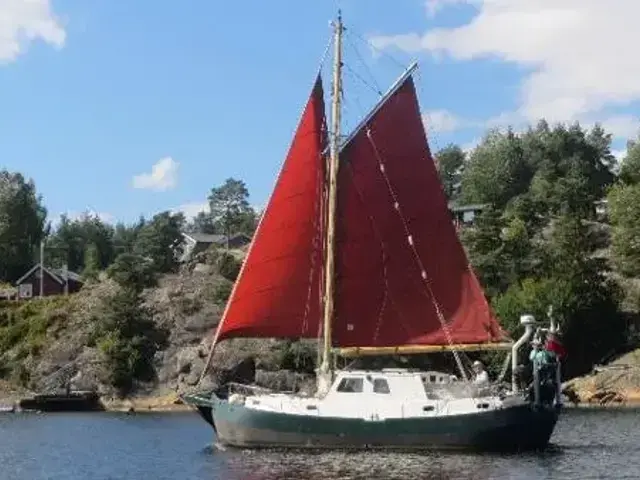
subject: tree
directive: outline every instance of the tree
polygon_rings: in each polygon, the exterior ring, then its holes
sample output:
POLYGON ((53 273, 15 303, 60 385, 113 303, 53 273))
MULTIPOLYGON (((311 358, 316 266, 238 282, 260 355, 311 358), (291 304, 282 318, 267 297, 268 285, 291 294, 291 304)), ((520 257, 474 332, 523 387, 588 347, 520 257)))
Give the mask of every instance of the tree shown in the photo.
POLYGON ((435 157, 437 168, 444 191, 448 199, 451 200, 456 197, 459 191, 461 174, 465 159, 465 153, 459 146, 451 144, 436 153, 435 157))
POLYGON ((121 253, 108 268, 106 272, 108 277, 111 278, 121 286, 135 291, 140 292, 144 289, 157 285, 157 279, 152 260, 130 253, 121 253))
POLYGON ((619 178, 623 183, 631 185, 640 183, 640 142, 637 140, 627 142, 627 153, 620 168, 619 178))
POLYGON ((492 297, 505 291, 512 284, 532 273, 536 266, 533 260, 537 255, 537 250, 533 243, 525 222, 517 216, 510 217, 503 215, 498 210, 488 207, 477 219, 476 226, 463 232, 463 241, 467 248, 471 263, 474 267, 487 294, 492 297))
POLYGON ((504 134, 497 131, 491 131, 472 152, 462 174, 461 181, 461 203, 479 203, 492 204, 498 208, 503 208, 509 200, 522 193, 527 191, 532 175, 532 170, 524 155, 522 140, 519 136, 510 131, 504 134))
POLYGON ((119 392, 123 396, 130 392, 136 380, 147 381, 153 380, 155 373, 153 362, 155 353, 166 345, 168 334, 166 330, 158 328, 153 321, 151 311, 143 305, 139 295, 135 290, 124 288, 112 297, 105 300, 98 315, 94 337, 99 348, 105 356, 107 379, 119 392))
POLYGON ((51 266, 60 267, 66 264, 71 271, 79 272, 84 271, 86 267, 85 260, 88 247, 94 245, 95 253, 96 267, 101 270, 107 267, 113 260, 115 256, 113 239, 114 231, 112 226, 104 222, 96 215, 86 211, 78 218, 72 220, 66 215, 61 215, 59 226, 49 238, 46 247, 46 263, 51 266))
POLYGON ((617 185, 611 189, 608 198, 609 215, 612 223, 612 233, 611 237, 613 260, 618 270, 626 276, 640 276, 640 183, 628 185, 617 185))
POLYGON ((114 228, 113 239, 113 246, 115 254, 116 255, 124 253, 132 253, 140 230, 145 226, 146 222, 145 218, 141 216, 138 221, 130 225, 125 224, 121 222, 117 223, 114 228))
POLYGON ((98 273, 102 270, 99 256, 99 252, 97 246, 92 242, 87 248, 85 252, 84 264, 84 268, 82 272, 83 277, 88 280, 94 280, 98 278, 98 273))
POLYGON ((167 211, 157 214, 138 231, 134 247, 134 253, 142 257, 149 258, 153 263, 156 272, 165 273, 175 271, 178 265, 178 257, 183 240, 182 233, 185 222, 185 216, 181 213, 173 213, 167 211))
POLYGON ((45 230, 46 210, 32 180, 27 181, 20 173, 12 173, 6 170, 0 170, 0 281, 13 282, 26 272, 33 264, 40 241, 44 238, 45 230))
POLYGON ((536 159, 534 166, 535 173, 531 182, 530 193, 539 205, 546 205, 545 214, 559 215, 564 214, 589 218, 594 215, 594 202, 604 197, 607 188, 614 180, 612 169, 615 160, 610 150, 611 136, 606 134, 598 125, 588 132, 582 129, 577 123, 567 128, 563 125, 558 125, 552 129, 545 123, 540 125, 537 130, 529 132, 530 139, 529 143, 533 148, 524 152, 528 155, 536 159))
POLYGON ((249 194, 244 181, 228 178, 222 186, 212 188, 211 192, 208 198, 210 207, 212 222, 218 232, 222 233, 228 237, 234 233, 245 231, 245 233, 252 234, 255 227, 256 216, 248 201, 249 194))
POLYGON ((216 226, 214 222, 211 214, 207 212, 199 212, 191 221, 187 226, 187 231, 192 232, 207 234, 216 234, 216 226))

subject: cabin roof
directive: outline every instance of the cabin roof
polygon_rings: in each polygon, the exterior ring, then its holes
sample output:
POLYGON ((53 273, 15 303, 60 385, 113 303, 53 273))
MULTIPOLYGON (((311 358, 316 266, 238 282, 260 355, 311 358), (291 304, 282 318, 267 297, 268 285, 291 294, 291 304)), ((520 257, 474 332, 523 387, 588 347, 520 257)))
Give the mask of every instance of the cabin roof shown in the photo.
MULTIPOLYGON (((43 267, 44 271, 59 284, 64 284, 65 271, 62 269, 54 269, 43 267)), ((40 263, 37 263, 30 269, 21 277, 15 282, 15 285, 19 285, 23 282, 38 269, 40 268, 40 263)), ((67 270, 66 275, 68 279, 78 282, 82 282, 82 279, 80 275, 74 272, 67 270)))
POLYGON ((474 211, 481 210, 485 209, 488 205, 489 204, 476 204, 458 205, 451 203, 449 203, 448 207, 450 211, 459 212, 474 211))

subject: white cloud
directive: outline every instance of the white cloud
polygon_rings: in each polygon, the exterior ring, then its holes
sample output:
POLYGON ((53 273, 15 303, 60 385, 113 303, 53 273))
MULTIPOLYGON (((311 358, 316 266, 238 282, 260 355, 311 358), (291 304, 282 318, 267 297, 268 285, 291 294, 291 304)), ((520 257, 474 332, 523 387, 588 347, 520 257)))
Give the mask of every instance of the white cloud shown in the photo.
POLYGON ((474 149, 479 145, 482 139, 479 137, 477 137, 462 145, 461 148, 467 155, 471 154, 474 149))
MULTIPOLYGON (((479 13, 467 23, 458 27, 432 29, 424 34, 410 33, 372 38, 373 44, 379 48, 395 47, 414 54, 423 51, 447 54, 458 60, 468 60, 486 57, 494 57, 528 68, 521 88, 518 111, 513 113, 529 122, 545 116, 550 122, 592 119, 605 107, 621 106, 640 99, 640 56, 636 55, 635 48, 640 42, 640 30, 636 25, 640 12, 640 3, 636 0, 618 0, 612 3, 599 0, 465 0, 477 7, 479 13)), ((629 122, 614 116, 609 122, 620 136, 629 136, 629 122)), ((432 12, 457 0, 428 2, 432 12)))
POLYGON ((608 118, 601 122, 602 126, 607 132, 611 132, 615 136, 630 139, 636 137, 640 130, 640 117, 636 117, 631 115, 622 115, 618 116, 613 116, 608 118))
POLYGON ((0 64, 10 62, 14 60, 27 49, 29 44, 35 40, 41 40, 57 48, 63 48, 66 38, 66 33, 59 20, 53 12, 50 0, 0 0, 0 64))
POLYGON ((432 130, 438 133, 451 132, 459 129, 465 126, 465 121, 451 112, 444 110, 436 110, 423 113, 423 121, 428 130, 432 130))
POLYGON ((616 161, 620 164, 625 157, 627 153, 627 150, 625 149, 623 150, 613 150, 611 151, 612 155, 616 158, 616 161))
POLYGON ((429 16, 433 16, 437 14, 439 10, 452 5, 458 4, 471 3, 467 0, 427 0, 425 4, 426 9, 429 16))
POLYGON ((174 188, 177 184, 179 163, 174 160, 170 157, 164 157, 153 165, 150 173, 145 173, 134 176, 133 181, 133 187, 137 189, 145 189, 159 191, 168 190, 174 188))

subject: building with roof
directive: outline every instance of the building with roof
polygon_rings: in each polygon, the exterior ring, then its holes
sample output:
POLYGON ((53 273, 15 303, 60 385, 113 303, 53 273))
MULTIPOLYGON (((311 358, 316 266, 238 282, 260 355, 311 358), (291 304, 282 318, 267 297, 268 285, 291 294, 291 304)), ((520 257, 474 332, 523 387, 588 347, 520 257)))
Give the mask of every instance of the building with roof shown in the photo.
POLYGON ((238 233, 230 236, 227 242, 226 235, 194 233, 188 233, 182 232, 183 239, 182 250, 179 260, 181 262, 187 261, 195 255, 206 250, 213 245, 219 248, 240 249, 247 245, 251 242, 251 237, 243 233, 238 233))
POLYGON ((19 279, 15 283, 17 290, 17 295, 19 299, 25 299, 40 296, 40 282, 41 274, 43 277, 42 285, 43 289, 42 296, 59 295, 69 293, 74 293, 80 290, 84 283, 80 275, 74 272, 63 269, 56 269, 45 267, 41 268, 40 263, 37 263, 19 279))

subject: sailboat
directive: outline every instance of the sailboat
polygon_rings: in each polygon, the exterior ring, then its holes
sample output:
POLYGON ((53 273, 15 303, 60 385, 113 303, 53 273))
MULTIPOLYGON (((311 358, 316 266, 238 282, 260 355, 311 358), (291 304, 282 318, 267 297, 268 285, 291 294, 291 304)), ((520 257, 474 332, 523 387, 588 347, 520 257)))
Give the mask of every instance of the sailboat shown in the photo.
POLYGON ((494 316, 458 238, 429 148, 413 78, 415 63, 406 70, 353 131, 343 138, 341 128, 342 19, 339 14, 334 27, 334 53, 331 128, 327 128, 322 80, 318 72, 275 185, 214 336, 203 377, 218 343, 233 338, 319 339, 319 358, 316 393, 310 396, 237 387, 183 394, 182 401, 197 408, 216 433, 218 445, 246 448, 408 448, 412 449, 451 448, 518 450, 544 448, 551 438, 562 406, 558 362, 546 380, 536 367, 527 388, 520 385, 518 349, 545 329, 530 315, 520 317, 525 332, 516 343, 510 339, 494 316), (426 354, 452 352, 460 376, 409 368, 364 369, 336 368, 336 358, 426 354), (471 382, 464 363, 466 352, 506 350, 506 368, 511 357, 511 385, 480 387, 471 382))

